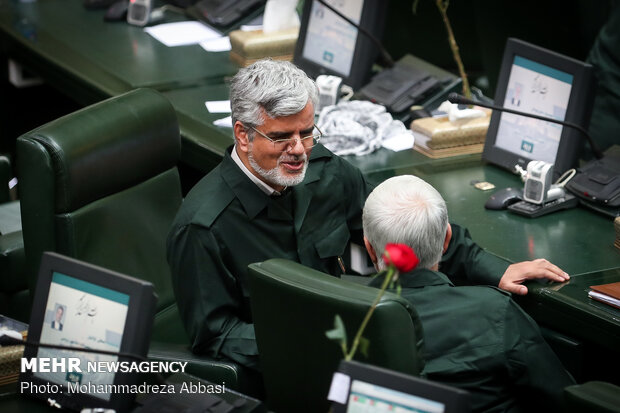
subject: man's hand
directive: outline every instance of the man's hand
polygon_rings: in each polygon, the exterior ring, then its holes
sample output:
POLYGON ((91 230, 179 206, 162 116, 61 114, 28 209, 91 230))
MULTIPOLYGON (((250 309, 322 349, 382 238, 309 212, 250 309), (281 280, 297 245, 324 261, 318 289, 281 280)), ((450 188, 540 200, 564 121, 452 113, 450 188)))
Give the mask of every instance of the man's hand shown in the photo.
POLYGON ((506 291, 519 295, 526 295, 528 291, 527 287, 521 284, 526 280, 544 278, 557 282, 562 282, 566 281, 570 278, 568 274, 563 271, 558 267, 545 259, 537 259, 532 261, 526 261, 513 264, 509 266, 503 275, 499 283, 498 287, 506 291))

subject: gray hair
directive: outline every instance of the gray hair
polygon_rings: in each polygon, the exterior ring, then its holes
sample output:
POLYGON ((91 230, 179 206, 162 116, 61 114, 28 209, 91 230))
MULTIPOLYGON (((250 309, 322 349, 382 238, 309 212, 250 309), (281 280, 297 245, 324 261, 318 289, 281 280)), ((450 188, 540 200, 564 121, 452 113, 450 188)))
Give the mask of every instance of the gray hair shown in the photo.
MULTIPOLYGON (((418 268, 430 268, 439 262, 441 258, 448 224, 448 214, 445 202, 437 190, 420 178, 409 175, 404 175, 388 179, 376 187, 368 197, 363 210, 363 225, 364 235, 375 250, 378 257, 382 256, 386 243, 400 243, 408 245, 413 249, 420 260, 418 268)), ((382 260, 378 259, 379 268, 384 268, 382 260)))
POLYGON ((238 73, 233 77, 230 90, 230 96, 233 125, 237 120, 245 125, 254 127, 262 125, 265 114, 273 118, 294 115, 302 111, 310 100, 316 108, 318 101, 318 90, 316 84, 305 73, 290 62, 265 59, 256 62, 245 68, 240 69, 238 73))

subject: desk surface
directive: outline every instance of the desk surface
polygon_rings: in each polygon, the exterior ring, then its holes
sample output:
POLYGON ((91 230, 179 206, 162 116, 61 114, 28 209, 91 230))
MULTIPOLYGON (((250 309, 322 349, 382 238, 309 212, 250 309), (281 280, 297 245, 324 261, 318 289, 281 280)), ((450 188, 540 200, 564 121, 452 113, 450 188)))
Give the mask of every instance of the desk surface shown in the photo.
POLYGON ((532 219, 505 211, 493 211, 484 209, 483 205, 493 191, 482 191, 473 187, 471 181, 486 181, 495 184, 497 188, 522 185, 518 177, 491 165, 482 165, 478 162, 453 165, 436 165, 432 164, 393 169, 369 174, 371 180, 379 182, 395 174, 414 174, 426 180, 436 188, 446 200, 451 221, 468 228, 474 240, 485 248, 498 255, 516 262, 544 257, 562 268, 571 275, 575 275, 611 269, 620 267, 620 253, 613 245, 615 237, 613 219, 593 212, 583 207, 558 212, 541 217, 532 219))
MULTIPOLYGON (((208 53, 198 45, 167 47, 149 35, 141 28, 122 22, 103 22, 104 10, 85 10, 80 0, 49 0, 20 3, 15 0, 0 0, 0 24, 8 56, 15 56, 32 70, 46 78, 50 76, 58 78, 73 77, 72 82, 82 82, 101 94, 100 99, 112 96, 140 87, 150 87, 160 90, 194 86, 200 84, 220 82, 223 77, 236 73, 238 67, 231 62, 227 53, 208 53)), ((166 22, 184 20, 183 16, 166 11, 166 22)))
MULTIPOLYGON (((214 126, 213 121, 226 117, 227 113, 209 113, 206 108, 205 101, 218 100, 227 100, 229 96, 229 89, 227 83, 218 85, 210 85, 166 91, 162 93, 172 102, 176 110, 183 137, 182 158, 184 162, 199 170, 207 171, 219 162, 224 153, 225 149, 233 143, 232 128, 214 126)), ((434 160, 414 151, 395 152, 385 149, 381 149, 373 153, 362 157, 349 156, 345 158, 366 173, 386 171, 392 171, 412 166, 419 167, 425 165, 454 165, 455 159, 434 160)), ((471 163, 480 160, 480 154, 457 157, 459 163, 471 163)))
MULTIPOLYGON (((611 283, 620 281, 620 269, 615 269, 573 276, 569 282, 555 285, 532 285, 527 296, 518 298, 518 302, 540 323, 551 326, 558 331, 568 333, 573 337, 585 341, 595 341, 616 352, 620 349, 620 309, 588 298, 589 286, 611 283)), ((620 364, 620 359, 615 361, 620 364)))

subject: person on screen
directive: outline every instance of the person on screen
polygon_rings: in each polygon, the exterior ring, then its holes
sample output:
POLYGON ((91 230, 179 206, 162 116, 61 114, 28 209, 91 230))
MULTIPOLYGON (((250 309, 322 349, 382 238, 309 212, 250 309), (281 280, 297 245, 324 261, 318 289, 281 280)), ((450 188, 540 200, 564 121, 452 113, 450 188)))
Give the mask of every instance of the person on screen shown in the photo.
MULTIPOLYGON (((357 168, 329 151, 319 143, 321 133, 314 123, 314 108, 318 101, 318 90, 313 80, 291 63, 266 59, 239 70, 232 80, 230 94, 234 140, 234 145, 226 150, 222 162, 191 189, 178 212, 167 239, 167 256, 178 306, 194 352, 222 359, 229 359, 251 368, 258 369, 258 354, 250 311, 247 272, 248 264, 272 258, 287 258, 324 272, 337 276, 347 271, 345 264, 350 241, 363 245, 361 219, 363 204, 372 187, 357 168)), ((564 273, 551 264, 532 261, 513 265, 485 251, 474 243, 466 230, 453 224, 453 240, 442 261, 445 273, 477 283, 494 285, 524 295, 528 289, 520 283, 529 278, 547 277, 555 281, 564 281, 564 273)))
POLYGON ((64 307, 59 305, 56 309, 55 313, 55 317, 53 321, 51 322, 51 326, 52 328, 57 330, 62 331, 63 327, 62 320, 64 313, 64 307))
MULTIPOLYGON (((410 301, 420 318, 423 330, 425 370, 428 379, 464 389, 471 393, 472 411, 560 411, 563 388, 574 383, 573 379, 544 340, 536 323, 502 289, 486 286, 454 286, 446 274, 440 271, 440 262, 451 241, 452 233, 445 202, 439 193, 430 185, 421 179, 410 175, 403 175, 386 180, 375 188, 366 201, 363 212, 365 246, 378 271, 386 266, 380 258, 387 243, 404 243, 414 250, 421 262, 412 271, 399 275, 402 297, 410 301), (527 406, 528 400, 536 406, 527 406)), ((371 286, 380 287, 383 277, 377 277, 371 282, 371 286)))

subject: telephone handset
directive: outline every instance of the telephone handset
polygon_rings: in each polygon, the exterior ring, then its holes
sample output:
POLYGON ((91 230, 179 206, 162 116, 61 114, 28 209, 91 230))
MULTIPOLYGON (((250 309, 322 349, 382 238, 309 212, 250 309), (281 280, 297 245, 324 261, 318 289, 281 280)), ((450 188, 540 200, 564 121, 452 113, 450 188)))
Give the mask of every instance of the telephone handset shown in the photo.
POLYGON ((394 67, 385 70, 374 76, 370 83, 363 87, 360 92, 367 99, 374 102, 385 105, 390 112, 397 113, 407 110, 413 105, 421 100, 430 93, 434 92, 440 85, 439 81, 435 77, 424 71, 411 66, 397 63, 394 67))

